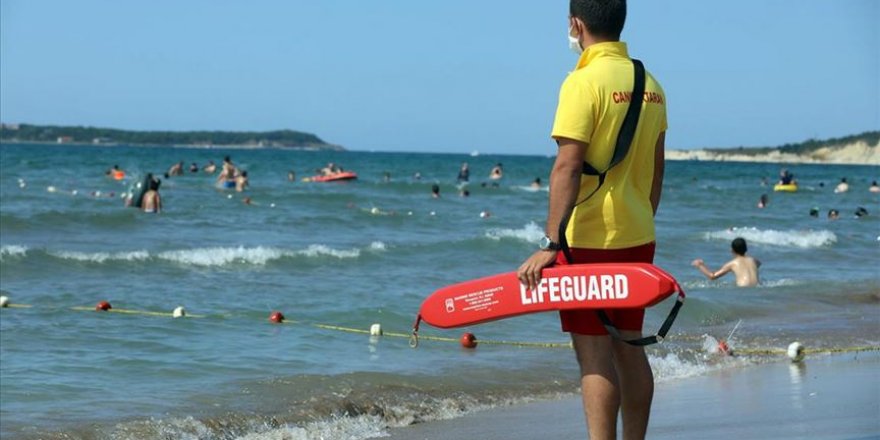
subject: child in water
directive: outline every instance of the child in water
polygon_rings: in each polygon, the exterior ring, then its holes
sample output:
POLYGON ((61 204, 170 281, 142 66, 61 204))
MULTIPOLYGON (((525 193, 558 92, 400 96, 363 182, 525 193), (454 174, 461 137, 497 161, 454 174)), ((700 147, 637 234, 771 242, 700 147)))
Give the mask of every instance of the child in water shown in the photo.
POLYGON ((736 284, 740 287, 754 287, 759 283, 758 270, 761 264, 759 260, 745 255, 747 251, 747 247, 745 239, 738 237, 732 241, 731 246, 734 258, 723 266, 717 271, 713 272, 709 270, 702 259, 697 259, 692 262, 692 265, 702 272, 709 280, 714 280, 732 271, 736 276, 736 284))

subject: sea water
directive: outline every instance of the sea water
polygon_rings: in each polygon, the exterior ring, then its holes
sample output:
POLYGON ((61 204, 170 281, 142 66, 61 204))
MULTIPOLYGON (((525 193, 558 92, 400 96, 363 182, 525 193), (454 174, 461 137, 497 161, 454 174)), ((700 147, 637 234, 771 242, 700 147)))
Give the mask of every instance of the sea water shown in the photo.
MULTIPOLYGON (((116 147, 83 147, 6 144, 0 147, 0 287, 13 303, 33 306, 0 310, 0 432, 3 438, 117 438, 122 439, 209 438, 290 438, 357 439, 380 435, 389 427, 456 416, 479 409, 577 392, 578 382, 575 359, 553 313, 526 316, 457 330, 435 330, 423 324, 422 334, 449 338, 452 342, 425 340, 414 350, 404 337, 352 333, 380 322, 386 333, 408 333, 424 296, 448 284, 515 269, 532 253, 543 233, 553 150, 527 156, 116 147), (215 189, 215 177, 202 172, 162 179, 163 210, 158 216, 123 207, 122 197, 149 171, 160 176, 175 162, 220 163, 226 154, 250 175, 251 187, 243 193, 215 189), (301 182, 329 161, 359 173, 356 181, 329 183, 301 182), (167 313, 181 305, 195 318, 173 319, 169 316, 76 311, 105 300, 118 309, 167 313), (466 330, 483 340, 554 343, 546 348, 484 343, 469 351, 454 342, 466 330), (471 178, 465 188, 454 180, 463 161, 470 164, 471 178), (128 172, 125 181, 113 181, 103 173, 115 163, 128 172), (487 177, 492 165, 503 163, 504 177, 495 187, 487 177), (289 320, 282 326, 268 322, 271 311, 281 311, 289 320), (431 185, 439 184, 442 198, 431 198, 431 185), (537 176, 546 184, 538 190, 529 186, 537 176)), ((797 339, 808 348, 843 348, 880 343, 880 196, 867 191, 880 172, 871 166, 789 165, 801 185, 797 194, 771 191, 780 164, 669 162, 657 224, 657 265, 675 275, 689 295, 668 340, 647 350, 659 382, 774 358, 755 356, 723 357, 703 347, 707 337, 722 339, 742 320, 730 343, 734 350, 781 349, 797 339), (731 276, 710 282, 689 264, 698 257, 715 269, 731 258, 729 242, 744 236, 751 254, 762 261, 760 288, 736 289, 731 276), (833 188, 845 176, 851 191, 835 195, 833 188), (852 213, 861 205, 871 214, 858 220, 852 213), (841 211, 836 222, 825 217, 829 208, 841 211), (763 193, 770 198, 766 209, 755 206, 763 193), (814 206, 820 217, 808 216, 814 206)), ((672 304, 669 300, 647 311, 646 332, 655 332, 672 304)))

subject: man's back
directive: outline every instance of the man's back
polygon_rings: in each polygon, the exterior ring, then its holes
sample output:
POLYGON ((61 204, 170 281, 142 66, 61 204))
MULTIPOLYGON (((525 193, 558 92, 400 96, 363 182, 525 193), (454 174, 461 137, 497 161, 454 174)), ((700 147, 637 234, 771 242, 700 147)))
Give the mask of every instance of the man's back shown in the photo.
POLYGON ((736 277, 736 284, 740 287, 754 287, 759 283, 758 268, 760 265, 760 261, 748 256, 737 256, 727 264, 732 272, 733 271, 736 277))
MULTIPOLYGON (((591 198, 574 209, 568 230, 568 240, 571 247, 601 249, 617 249, 641 245, 654 241, 653 207, 650 200, 655 161, 654 150, 660 134, 666 130, 666 99, 660 84, 646 71, 644 99, 637 129, 628 154, 620 163, 608 172, 604 183, 591 198)), ((600 172, 606 169, 613 155, 618 135, 630 103, 634 82, 633 65, 628 55, 626 44, 622 42, 605 42, 590 46, 581 57, 576 68, 563 83, 552 135, 556 138, 574 139, 588 145, 584 160, 600 172)), ((584 175, 581 180, 578 202, 598 187, 598 177, 584 175)))

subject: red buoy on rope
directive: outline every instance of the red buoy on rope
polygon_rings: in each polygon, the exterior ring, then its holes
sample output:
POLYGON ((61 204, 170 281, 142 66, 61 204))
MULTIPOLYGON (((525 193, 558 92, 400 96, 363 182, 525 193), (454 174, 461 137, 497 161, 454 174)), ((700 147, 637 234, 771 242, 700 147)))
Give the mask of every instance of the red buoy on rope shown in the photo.
POLYGON ((101 301, 96 305, 95 310, 98 311, 107 311, 111 309, 113 309, 112 308, 111 304, 107 301, 101 301))
POLYGON ((460 342, 462 347, 471 349, 476 348, 478 343, 475 335, 471 333, 467 332, 461 336, 460 342))
POLYGON ((273 311, 270 315, 269 320, 270 322, 275 323, 282 323, 285 319, 284 315, 281 312, 277 311, 273 311))

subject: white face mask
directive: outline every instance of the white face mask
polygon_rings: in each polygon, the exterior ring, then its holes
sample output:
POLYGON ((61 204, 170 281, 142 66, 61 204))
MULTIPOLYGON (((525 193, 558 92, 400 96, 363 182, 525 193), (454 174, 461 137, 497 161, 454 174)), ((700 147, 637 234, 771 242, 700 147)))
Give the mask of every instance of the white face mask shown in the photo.
POLYGON ((580 55, 583 53, 583 49, 580 44, 579 40, 576 36, 572 35, 575 27, 570 27, 569 30, 568 35, 569 47, 572 51, 578 55, 580 55))

